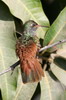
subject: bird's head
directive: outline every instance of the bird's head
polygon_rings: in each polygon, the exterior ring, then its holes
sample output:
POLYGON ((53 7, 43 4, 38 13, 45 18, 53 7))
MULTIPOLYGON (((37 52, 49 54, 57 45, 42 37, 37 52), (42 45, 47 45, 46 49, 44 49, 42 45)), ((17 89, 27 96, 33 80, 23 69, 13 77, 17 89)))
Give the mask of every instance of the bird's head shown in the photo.
POLYGON ((36 31, 38 27, 38 24, 32 20, 27 21, 24 25, 24 33, 25 33, 32 35, 36 35, 36 34, 35 30, 36 31))

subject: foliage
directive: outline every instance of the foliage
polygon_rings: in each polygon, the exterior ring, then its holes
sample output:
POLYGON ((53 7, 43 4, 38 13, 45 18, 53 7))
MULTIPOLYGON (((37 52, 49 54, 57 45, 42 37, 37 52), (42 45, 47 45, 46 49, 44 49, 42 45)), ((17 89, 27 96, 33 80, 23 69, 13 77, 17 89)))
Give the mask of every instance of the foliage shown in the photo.
MULTIPOLYGON (((38 24, 43 25, 49 26, 49 27, 50 28, 43 27, 45 28, 39 28, 37 31, 37 35, 42 41, 39 42, 43 44, 43 46, 48 45, 59 40, 65 39, 66 37, 66 32, 65 34, 66 28, 66 7, 61 11, 57 18, 51 26, 50 27, 49 25, 49 21, 44 12, 42 8, 42 6, 40 0, 4 0, 0 1, 0 72, 1 72, 17 61, 18 59, 16 56, 15 50, 16 38, 16 34, 15 36, 16 31, 16 27, 18 32, 20 27, 20 31, 22 30, 21 28, 19 19, 24 23, 28 20, 32 19, 33 20, 37 22, 38 24)), ((66 72, 66 46, 65 48, 66 43, 63 44, 55 48, 52 48, 45 51, 41 54, 44 58, 44 62, 43 68, 45 76, 40 82, 40 91, 41 89, 39 96, 37 95, 37 99, 36 96, 35 92, 38 85, 38 83, 33 83, 23 84, 21 78, 20 69, 16 67, 12 75, 8 71, 8 73, 1 76, 0 77, 0 100, 30 100, 34 98, 35 98, 35 100, 39 99, 42 100, 60 100, 60 98, 62 98, 61 100, 65 100, 66 96, 66 89, 65 91, 66 85, 66 76, 65 78, 66 72), (57 51, 56 50, 55 52, 56 48, 58 48, 57 51), (45 57, 46 58, 48 59, 45 60, 45 57), (47 53, 48 55, 45 54, 47 53), (39 97, 40 95, 40 98, 38 98, 39 97)), ((22 23, 21 24, 22 26, 22 23)))

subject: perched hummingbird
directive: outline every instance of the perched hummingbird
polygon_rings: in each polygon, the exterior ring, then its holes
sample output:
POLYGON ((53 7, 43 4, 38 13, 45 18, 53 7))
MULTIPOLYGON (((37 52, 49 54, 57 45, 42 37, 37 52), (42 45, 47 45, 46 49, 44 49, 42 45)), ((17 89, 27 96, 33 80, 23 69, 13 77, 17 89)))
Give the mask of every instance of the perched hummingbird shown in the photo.
POLYGON ((35 22, 31 20, 27 21, 24 25, 24 30, 22 35, 18 40, 16 44, 16 53, 20 60, 21 73, 22 77, 23 83, 34 82, 42 80, 41 79, 44 75, 44 73, 37 57, 38 47, 37 45, 39 41, 36 35, 36 31, 39 25, 35 22))

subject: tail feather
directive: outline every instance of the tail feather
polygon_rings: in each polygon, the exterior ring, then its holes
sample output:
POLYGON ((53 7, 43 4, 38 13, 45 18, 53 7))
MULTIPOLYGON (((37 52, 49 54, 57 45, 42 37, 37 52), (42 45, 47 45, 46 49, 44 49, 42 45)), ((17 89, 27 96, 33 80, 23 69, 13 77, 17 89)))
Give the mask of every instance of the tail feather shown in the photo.
POLYGON ((23 83, 31 82, 40 81, 42 77, 43 75, 44 77, 44 73, 42 69, 40 64, 37 59, 33 58, 35 59, 33 59, 26 61, 22 62, 21 70, 22 74, 22 77, 23 83))

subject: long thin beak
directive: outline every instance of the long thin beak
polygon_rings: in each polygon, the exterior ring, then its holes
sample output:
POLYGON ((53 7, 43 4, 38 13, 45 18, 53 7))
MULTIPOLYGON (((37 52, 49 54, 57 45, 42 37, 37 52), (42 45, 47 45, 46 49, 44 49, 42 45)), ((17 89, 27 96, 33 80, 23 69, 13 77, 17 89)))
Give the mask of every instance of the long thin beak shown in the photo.
POLYGON ((49 26, 47 26, 37 25, 34 27, 44 27, 49 28, 49 26))

